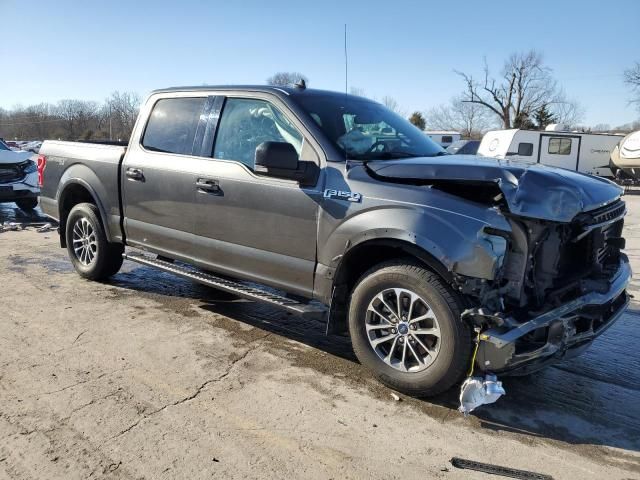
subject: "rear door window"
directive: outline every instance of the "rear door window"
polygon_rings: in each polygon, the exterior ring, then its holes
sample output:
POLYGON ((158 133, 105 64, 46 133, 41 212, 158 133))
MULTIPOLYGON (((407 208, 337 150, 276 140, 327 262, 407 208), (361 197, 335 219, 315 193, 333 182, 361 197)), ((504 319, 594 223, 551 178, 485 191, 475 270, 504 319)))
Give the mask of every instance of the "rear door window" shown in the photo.
MULTIPOLYGON (((143 136, 142 145, 148 150, 168 153, 188 155, 194 154, 194 142, 199 119, 207 100, 206 96, 197 98, 177 98, 161 99, 156 102, 150 116, 143 136)), ((196 146, 195 152, 199 152, 200 146, 196 146)))
POLYGON ((217 130, 213 158, 238 161, 253 169, 255 165, 255 150, 262 142, 284 142, 292 144, 299 156, 302 150, 303 136, 281 111, 269 102, 259 99, 228 98, 225 103, 217 130))
POLYGON ((442 143, 452 143, 453 141, 453 137, 448 135, 444 135, 446 136, 442 136, 442 143))

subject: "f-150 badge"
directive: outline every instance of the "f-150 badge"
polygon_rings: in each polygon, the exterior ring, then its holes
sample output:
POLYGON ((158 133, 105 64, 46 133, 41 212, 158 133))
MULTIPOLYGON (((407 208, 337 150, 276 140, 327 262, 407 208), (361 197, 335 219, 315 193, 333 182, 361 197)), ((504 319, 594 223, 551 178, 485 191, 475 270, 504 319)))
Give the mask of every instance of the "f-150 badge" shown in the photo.
POLYGON ((333 189, 326 189, 324 192, 324 198, 342 200, 347 200, 351 202, 357 203, 361 202, 362 196, 360 193, 348 191, 341 191, 333 189))

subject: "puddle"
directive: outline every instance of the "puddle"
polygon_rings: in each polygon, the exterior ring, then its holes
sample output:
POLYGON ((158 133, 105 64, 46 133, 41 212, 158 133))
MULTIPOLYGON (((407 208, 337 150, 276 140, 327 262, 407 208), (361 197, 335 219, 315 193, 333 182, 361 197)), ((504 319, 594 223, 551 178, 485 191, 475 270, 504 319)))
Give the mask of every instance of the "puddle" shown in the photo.
POLYGON ((12 254, 7 257, 9 263, 8 270, 15 272, 24 274, 28 266, 39 266, 44 268, 50 273, 69 273, 74 271, 72 264, 65 256, 56 256, 51 258, 43 259, 30 257, 26 257, 16 254, 12 254))

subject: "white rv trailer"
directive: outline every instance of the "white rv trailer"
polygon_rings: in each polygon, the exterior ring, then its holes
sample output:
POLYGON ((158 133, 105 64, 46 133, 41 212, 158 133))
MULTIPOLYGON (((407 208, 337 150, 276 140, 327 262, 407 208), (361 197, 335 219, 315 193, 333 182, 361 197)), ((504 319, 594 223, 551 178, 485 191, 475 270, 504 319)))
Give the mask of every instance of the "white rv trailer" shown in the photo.
POLYGON ((589 174, 612 178, 614 176, 610 168, 611 154, 617 144, 624 136, 619 134, 600 134, 560 131, 555 130, 557 126, 551 125, 544 131, 537 131, 517 129, 489 131, 484 136, 478 150, 478 155, 537 163, 554 166, 589 174))
POLYGON ((620 170, 625 174, 620 177, 630 177, 636 180, 640 180, 640 131, 636 131, 629 134, 621 140, 619 144, 614 150, 612 154, 612 160, 614 167, 620 170))
POLYGON ((460 140, 462 136, 460 132, 452 131, 426 130, 428 131, 423 132, 428 136, 434 141, 439 144, 444 148, 446 148, 456 141, 460 140))

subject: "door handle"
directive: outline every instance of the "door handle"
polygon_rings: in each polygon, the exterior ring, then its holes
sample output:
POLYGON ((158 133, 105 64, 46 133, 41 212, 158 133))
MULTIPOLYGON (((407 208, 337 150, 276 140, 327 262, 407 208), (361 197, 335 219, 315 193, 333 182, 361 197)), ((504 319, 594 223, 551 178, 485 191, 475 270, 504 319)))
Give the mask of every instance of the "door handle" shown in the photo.
POLYGON ((125 173, 127 177, 128 178, 132 180, 139 181, 143 181, 144 177, 143 170, 138 168, 130 168, 132 167, 128 168, 127 169, 125 173))
POLYGON ((197 188, 198 192, 203 193, 211 194, 215 194, 219 195, 222 192, 219 185, 218 181, 212 179, 198 178, 195 184, 197 188))

